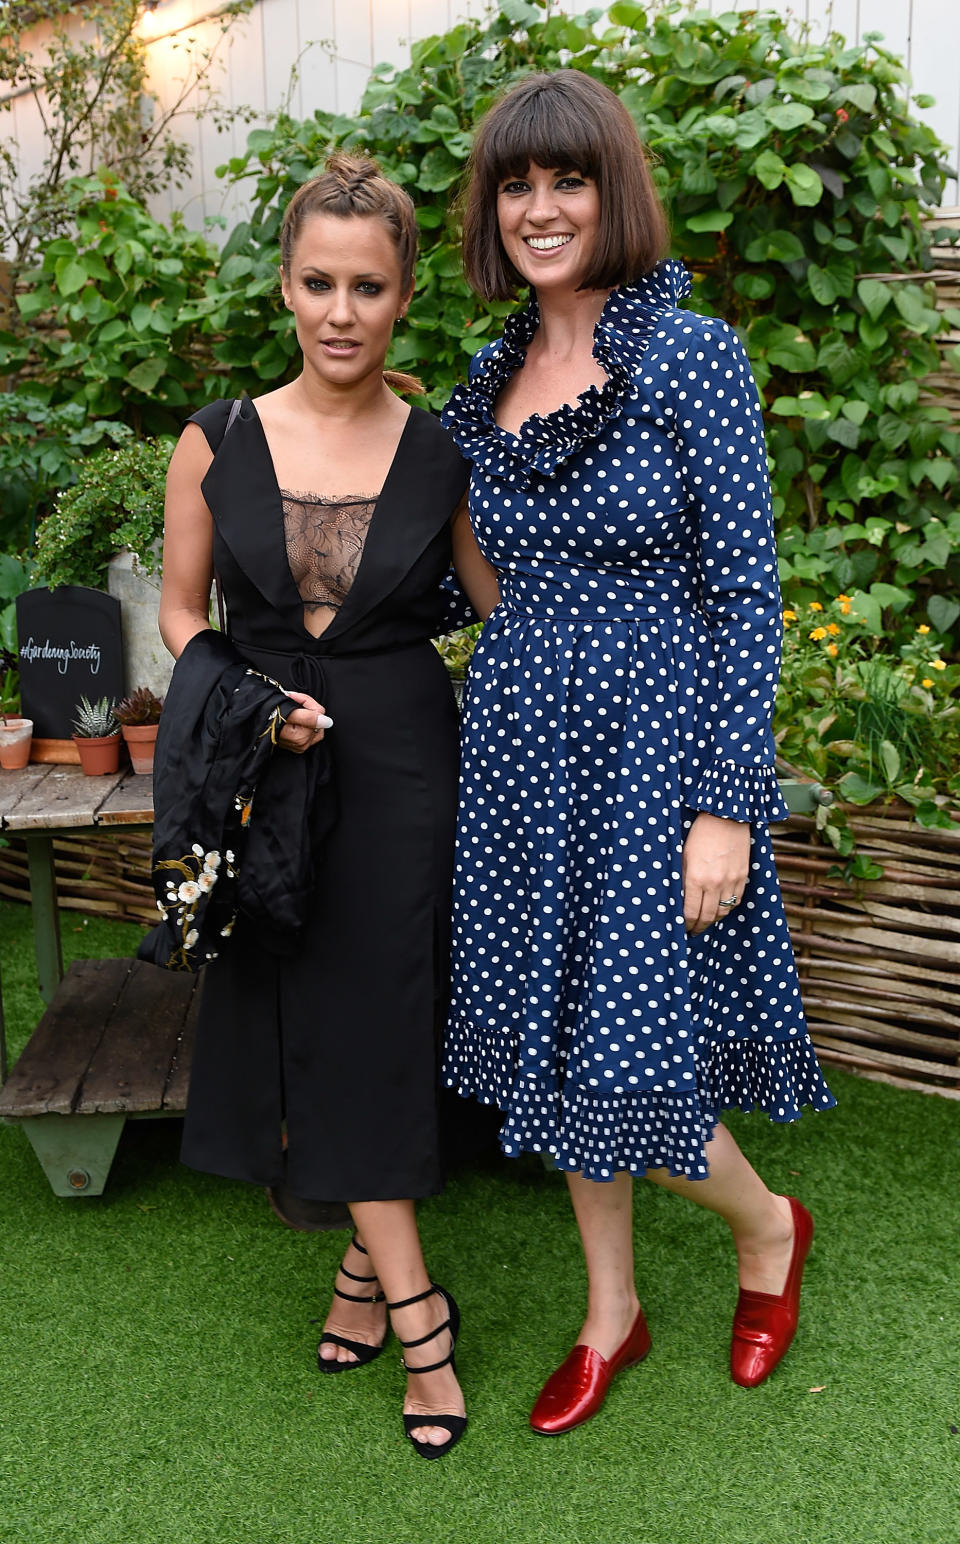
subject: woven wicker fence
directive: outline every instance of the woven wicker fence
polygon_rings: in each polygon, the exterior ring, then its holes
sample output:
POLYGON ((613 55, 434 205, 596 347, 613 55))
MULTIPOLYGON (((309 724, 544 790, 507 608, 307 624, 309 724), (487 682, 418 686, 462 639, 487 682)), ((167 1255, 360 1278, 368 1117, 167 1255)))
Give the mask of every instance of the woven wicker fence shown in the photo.
MULTIPOLYGON (((818 833, 814 818, 798 815, 773 828, 774 848, 812 1036, 824 1061, 887 1082, 960 1098, 960 831, 924 831, 911 821, 908 807, 895 804, 879 815, 843 806, 857 837, 858 849, 884 866, 884 878, 852 886, 832 875, 837 855, 818 833)), ((54 845, 60 905, 115 920, 152 923, 157 915, 149 876, 150 835, 144 831, 122 835, 57 838, 54 845)), ((14 838, 0 852, 0 896, 29 903, 27 860, 23 839, 14 838)))
POLYGON ((851 886, 836 876, 837 856, 817 831, 814 818, 797 815, 773 829, 773 843, 811 1034, 823 1060, 880 1080, 960 1099, 960 831, 923 830, 911 820, 908 806, 895 803, 876 813, 841 805, 857 838, 857 850, 883 865, 883 878, 851 886))
MULTIPOLYGON (((59 903, 61 907, 115 920, 154 924, 158 916, 150 875, 151 833, 142 831, 113 836, 88 835, 56 838, 53 843, 59 903)), ((26 844, 22 837, 10 835, 0 853, 0 896, 30 904, 30 892, 26 844)))

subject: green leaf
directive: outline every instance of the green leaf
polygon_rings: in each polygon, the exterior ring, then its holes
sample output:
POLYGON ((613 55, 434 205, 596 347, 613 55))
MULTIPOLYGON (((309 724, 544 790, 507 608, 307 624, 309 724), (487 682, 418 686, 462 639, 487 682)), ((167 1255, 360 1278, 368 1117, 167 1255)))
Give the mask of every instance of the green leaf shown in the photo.
POLYGON ((745 255, 748 262, 762 262, 770 260, 786 263, 801 261, 806 255, 802 242, 791 231, 775 230, 757 237, 748 244, 745 255))
POLYGON ((790 189, 790 197, 797 204, 805 208, 812 208, 823 199, 823 183, 813 169, 799 161, 787 168, 787 185, 790 189))
POLYGON ((142 333, 150 329, 152 318, 152 308, 141 301, 132 307, 131 314, 131 321, 134 328, 138 333, 142 333))
POLYGON ((870 585, 870 596, 878 601, 882 607, 889 607, 896 612, 900 612, 910 605, 913 597, 909 592, 899 587, 880 582, 870 585))
POLYGON ((915 811, 915 818, 918 824, 928 829, 938 829, 954 830, 958 829, 956 824, 945 811, 938 807, 931 799, 918 805, 915 811))
POLYGON ((61 295, 68 296, 77 292, 86 284, 88 275, 83 264, 75 259, 62 259, 56 264, 55 273, 57 287, 61 295))
POLYGON ((773 103, 768 100, 762 106, 763 114, 774 127, 785 132, 795 129, 811 121, 814 116, 813 109, 806 104, 797 102, 781 103, 773 103))
POLYGON ((869 413, 869 407, 867 403, 857 400, 848 400, 842 404, 841 411, 845 417, 858 426, 862 426, 869 413))
POLYGON ((867 315, 859 317, 858 326, 858 333, 865 347, 873 351, 881 349, 887 341, 889 336, 887 328, 871 320, 867 315))
POLYGON ((876 105, 877 95, 876 87, 869 84, 857 84, 844 87, 836 94, 862 112, 871 112, 876 105))
POLYGON ((736 120, 735 145, 742 150, 751 150, 769 138, 770 131, 768 123, 759 109, 753 108, 741 113, 736 120))
POLYGON ((830 305, 837 297, 838 291, 833 278, 828 270, 811 261, 808 267, 806 277, 812 294, 820 305, 830 305))
POLYGON ((753 173, 762 184, 771 191, 779 187, 787 172, 787 166, 781 157, 768 148, 759 155, 753 166, 753 173))
POLYGON ((956 476, 956 470, 953 462, 945 456, 932 459, 928 459, 924 464, 925 475, 942 493, 956 476))
POLYGON ((885 793, 884 786, 869 781, 857 772, 849 772, 840 779, 838 788, 842 798, 846 801, 861 806, 868 804, 885 793))
POLYGON ((894 304, 907 326, 914 331, 925 331, 930 315, 930 311, 925 302, 922 294, 917 287, 908 284, 894 286, 894 304))
POLYGON ((901 759, 898 751, 891 741, 885 739, 880 742, 879 754, 884 773, 889 784, 895 784, 898 780, 901 768, 901 759))
POLYGON ((960 602, 945 596, 936 594, 930 596, 927 602, 927 613, 934 628, 941 634, 947 633, 960 615, 960 602))
POLYGON ((128 383, 138 391, 147 394, 152 393, 168 369, 168 361, 164 358, 154 358, 142 361, 129 371, 126 377, 128 383))
POLYGON ((830 426, 829 433, 830 439, 852 450, 857 448, 860 438, 859 427, 853 422, 841 417, 833 421, 830 426))
POLYGON ((751 300, 764 299, 775 293, 776 284, 772 277, 766 274, 740 273, 734 278, 733 287, 736 292, 751 300))
POLYGON ((417 186, 425 191, 445 191, 459 175, 461 170, 461 163, 442 146, 436 146, 425 155, 421 163, 417 186))
POLYGON ((890 285, 874 279, 861 279, 857 285, 857 294, 872 322, 876 322, 882 314, 893 297, 890 285))
POLYGON ((687 228, 695 233, 716 232, 724 231, 732 224, 734 217, 733 212, 716 209, 702 212, 688 217, 686 221, 687 228))
POLYGON ((816 352, 813 345, 808 339, 792 329, 784 328, 767 350, 766 355, 768 362, 774 367, 802 374, 815 368, 816 352))

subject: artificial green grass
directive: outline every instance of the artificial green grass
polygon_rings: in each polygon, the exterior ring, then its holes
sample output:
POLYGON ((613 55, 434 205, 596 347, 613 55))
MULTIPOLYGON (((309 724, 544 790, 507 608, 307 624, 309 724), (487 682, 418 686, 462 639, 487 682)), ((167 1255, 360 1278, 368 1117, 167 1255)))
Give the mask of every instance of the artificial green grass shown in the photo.
MULTIPOLYGON (((406 1444, 399 1421, 403 1384, 396 1343, 370 1368, 329 1378, 315 1371, 314 1345, 345 1234, 298 1235, 282 1227, 256 1190, 193 1173, 177 1164, 177 1122, 129 1122, 103 1198, 55 1199, 21 1131, 0 1126, 3 1282, 0 1321, 0 1539, 32 1544, 653 1544, 955 1544, 960 1537, 960 1292, 957 1285, 960 1105, 835 1075, 839 1109, 786 1128, 739 1116, 730 1125, 769 1183, 809 1203, 819 1228, 806 1278, 800 1332, 787 1360, 765 1386, 748 1392, 731 1385, 726 1366, 735 1277, 731 1247, 718 1220, 642 1183, 637 1186, 637 1274, 655 1345, 646 1364, 619 1377, 599 1418, 561 1439, 536 1438, 524 1424, 534 1395, 579 1328, 584 1280, 563 1182, 534 1161, 491 1161, 454 1174, 445 1194, 421 1207, 422 1232, 432 1273, 457 1294, 464 1316, 458 1364, 471 1418, 465 1439, 447 1459, 427 1465, 406 1444)), ((31 1020, 29 912, 5 905, 2 934, 5 999, 15 1038, 22 1039, 31 1020)), ((64 916, 64 945, 74 953, 126 953, 137 932, 64 916)))

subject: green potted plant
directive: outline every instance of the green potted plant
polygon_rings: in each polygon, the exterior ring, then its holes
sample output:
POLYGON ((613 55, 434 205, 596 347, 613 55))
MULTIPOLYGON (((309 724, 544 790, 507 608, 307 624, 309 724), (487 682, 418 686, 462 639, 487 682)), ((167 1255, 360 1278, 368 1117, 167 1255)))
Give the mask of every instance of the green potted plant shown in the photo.
POLYGON ((84 774, 88 776, 109 774, 118 770, 121 739, 120 727, 115 714, 115 705, 105 696, 92 705, 86 697, 81 697, 73 723, 74 731, 73 737, 84 774))
POLYGON ((118 703, 114 711, 129 753, 134 773, 139 775, 152 773, 155 742, 164 699, 155 695, 148 687, 140 686, 118 703))
POLYGON ((106 589, 108 564, 115 554, 127 548, 133 553, 139 570, 152 575, 159 567, 157 545, 162 535, 165 479, 173 444, 172 438, 133 440, 97 452, 79 466, 76 483, 59 493, 53 508, 37 529, 35 578, 51 588, 72 584, 106 589))

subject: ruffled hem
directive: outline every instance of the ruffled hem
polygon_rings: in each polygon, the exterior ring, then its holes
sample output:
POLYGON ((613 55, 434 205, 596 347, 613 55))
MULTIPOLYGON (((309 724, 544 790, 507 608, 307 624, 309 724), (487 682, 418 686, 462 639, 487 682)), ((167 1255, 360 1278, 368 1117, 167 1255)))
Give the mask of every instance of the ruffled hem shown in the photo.
POLYGON ((781 793, 774 769, 743 766, 733 762, 724 761, 716 763, 705 771, 691 796, 686 801, 688 808, 741 822, 777 822, 789 819, 789 811, 781 793))
POLYGON ((594 1181, 611 1181, 619 1171, 641 1176, 649 1169, 664 1169, 676 1176, 699 1179, 708 1177, 705 1147, 724 1109, 760 1110, 779 1124, 798 1119, 806 1106, 825 1111, 836 1103, 824 1079, 811 1043, 805 1035, 778 1042, 731 1041, 702 1044, 697 1057, 698 1091, 685 1096, 651 1092, 602 1096, 570 1084, 552 1090, 533 1078, 516 1078, 513 1047, 505 1058, 503 1040, 460 1024, 449 1029, 443 1081, 462 1096, 500 1107, 506 1113, 499 1140, 506 1157, 526 1152, 549 1153, 562 1171, 580 1172, 594 1181))
POLYGON ((597 438, 634 390, 636 369, 662 316, 690 293, 689 275, 678 261, 665 261, 636 284, 613 290, 594 331, 593 354, 608 376, 603 386, 590 385, 574 404, 565 404, 548 415, 531 414, 516 436, 498 426, 494 416, 494 400, 510 378, 524 363, 526 349, 539 325, 539 311, 535 295, 527 307, 507 317, 502 337, 474 356, 469 383, 455 387, 440 418, 464 456, 478 464, 486 474, 510 485, 527 485, 536 477, 549 477, 589 441, 597 438))

